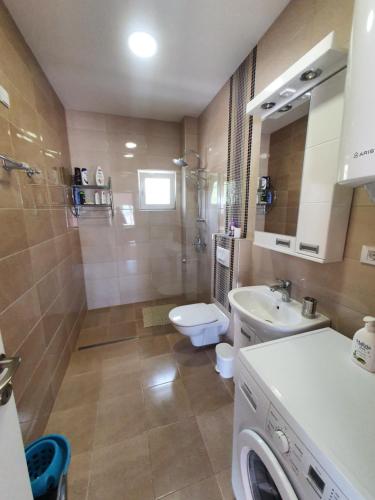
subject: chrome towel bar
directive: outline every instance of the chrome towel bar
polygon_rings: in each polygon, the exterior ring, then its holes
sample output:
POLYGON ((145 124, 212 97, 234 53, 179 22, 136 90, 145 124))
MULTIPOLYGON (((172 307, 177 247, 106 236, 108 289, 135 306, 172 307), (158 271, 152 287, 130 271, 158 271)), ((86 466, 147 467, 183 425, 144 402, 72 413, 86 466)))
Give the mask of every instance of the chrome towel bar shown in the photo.
POLYGON ((18 162, 12 159, 5 155, 0 154, 0 160, 2 161, 2 165, 4 169, 8 171, 8 172, 12 170, 18 170, 23 171, 30 177, 35 174, 39 174, 42 173, 38 170, 31 167, 26 163, 20 162, 18 162))

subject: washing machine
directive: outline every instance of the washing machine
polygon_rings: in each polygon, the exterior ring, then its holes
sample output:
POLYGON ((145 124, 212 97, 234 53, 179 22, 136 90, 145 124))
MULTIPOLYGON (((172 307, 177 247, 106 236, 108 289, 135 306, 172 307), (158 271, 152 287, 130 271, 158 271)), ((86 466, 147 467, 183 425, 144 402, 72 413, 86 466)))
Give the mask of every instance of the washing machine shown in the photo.
POLYGON ((351 341, 330 327, 319 330, 241 349, 236 361, 235 374, 235 402, 232 477, 232 486, 237 500, 345 500, 375 499, 375 374, 370 373, 355 365, 350 358, 351 341))

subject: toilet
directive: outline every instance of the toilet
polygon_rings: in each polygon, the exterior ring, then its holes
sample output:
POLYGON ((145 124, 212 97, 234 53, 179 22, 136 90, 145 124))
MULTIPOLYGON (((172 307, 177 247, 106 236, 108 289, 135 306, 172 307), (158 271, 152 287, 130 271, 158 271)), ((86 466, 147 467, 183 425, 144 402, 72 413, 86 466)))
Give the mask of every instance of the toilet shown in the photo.
POLYGON ((169 318, 171 322, 180 333, 189 337, 193 345, 197 347, 219 343, 220 341, 220 336, 227 332, 229 325, 229 319, 215 304, 198 303, 176 307, 169 312, 169 318))

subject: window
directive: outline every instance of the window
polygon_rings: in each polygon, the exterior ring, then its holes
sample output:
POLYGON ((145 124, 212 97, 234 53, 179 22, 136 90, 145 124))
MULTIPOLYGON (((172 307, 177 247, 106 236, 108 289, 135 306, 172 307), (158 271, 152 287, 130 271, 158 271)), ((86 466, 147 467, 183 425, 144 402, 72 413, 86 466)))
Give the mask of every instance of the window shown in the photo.
POLYGON ((173 171, 140 170, 139 170, 138 171, 140 206, 140 210, 174 210, 176 207, 176 173, 173 171))

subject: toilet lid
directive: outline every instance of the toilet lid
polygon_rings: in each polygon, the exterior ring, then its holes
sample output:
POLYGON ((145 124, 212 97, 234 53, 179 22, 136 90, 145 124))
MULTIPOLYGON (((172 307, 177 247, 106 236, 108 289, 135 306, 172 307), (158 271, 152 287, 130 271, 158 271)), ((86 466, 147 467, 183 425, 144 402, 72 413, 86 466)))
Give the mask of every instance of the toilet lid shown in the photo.
POLYGON ((218 317, 215 313, 214 309, 207 304, 203 303, 194 304, 176 307, 170 311, 169 316, 170 320, 175 324, 179 326, 187 327, 191 327, 206 324, 212 323, 218 320, 218 317))

